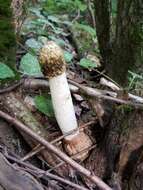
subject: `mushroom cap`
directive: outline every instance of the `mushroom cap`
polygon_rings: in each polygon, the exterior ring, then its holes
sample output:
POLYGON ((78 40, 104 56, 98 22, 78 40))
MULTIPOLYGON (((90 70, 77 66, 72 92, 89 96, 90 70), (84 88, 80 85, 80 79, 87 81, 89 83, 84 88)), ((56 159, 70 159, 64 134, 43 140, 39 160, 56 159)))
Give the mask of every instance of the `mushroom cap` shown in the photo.
POLYGON ((61 48, 53 41, 48 41, 41 50, 40 53, 39 57, 41 65, 42 65, 44 75, 48 78, 52 78, 62 74, 66 69, 66 64, 64 58, 63 52, 61 48))

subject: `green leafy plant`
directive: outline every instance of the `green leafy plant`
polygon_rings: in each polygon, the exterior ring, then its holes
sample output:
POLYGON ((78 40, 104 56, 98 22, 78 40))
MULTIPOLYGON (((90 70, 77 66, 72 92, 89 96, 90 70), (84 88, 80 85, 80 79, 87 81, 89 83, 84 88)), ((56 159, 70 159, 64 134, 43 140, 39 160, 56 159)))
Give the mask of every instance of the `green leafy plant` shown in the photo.
POLYGON ((112 0, 112 4, 111 2, 112 8, 112 15, 115 16, 116 16, 117 12, 117 0, 112 0))
POLYGON ((4 79, 11 78, 15 77, 15 75, 13 71, 5 64, 0 62, 0 79, 4 79))
POLYGON ((74 7, 80 10, 81 11, 85 11, 87 8, 87 6, 83 1, 79 0, 75 0, 74 2, 73 0, 74 7))
POLYGON ((64 51, 64 58, 67 63, 70 63, 72 61, 73 57, 72 53, 67 52, 69 51, 64 51))
POLYGON ((84 68, 89 69, 93 69, 97 67, 97 64, 96 64, 90 60, 85 58, 82 58, 79 63, 79 65, 83 67, 84 68))
POLYGON ((35 52, 38 52, 42 46, 42 44, 35 39, 33 38, 28 39, 25 43, 25 44, 27 47, 35 52))
POLYGON ((43 36, 38 36, 38 43, 40 43, 42 47, 45 43, 47 43, 48 39, 47 37, 43 36))
POLYGON ((62 22, 58 19, 60 18, 55 17, 57 16, 49 15, 48 18, 49 21, 56 23, 60 23, 62 22))
POLYGON ((128 79, 129 83, 128 87, 129 89, 134 88, 135 84, 140 81, 141 82, 143 82, 143 76, 138 74, 131 71, 128 71, 128 79))
POLYGON ((20 69, 24 74, 32 76, 42 76, 41 68, 40 67, 37 57, 30 54, 31 53, 26 53, 28 54, 25 54, 22 58, 20 62, 20 69))
POLYGON ((47 37, 51 40, 56 42, 59 46, 63 47, 67 44, 66 43, 63 39, 59 38, 54 37, 56 36, 50 35, 47 37))
POLYGON ((29 11, 35 15, 39 18, 44 18, 44 17, 41 13, 42 8, 41 10, 41 8, 36 8, 38 7, 34 8, 36 7, 31 7, 30 6, 29 11))
POLYGON ((38 95, 40 96, 36 96, 34 100, 36 107, 38 110, 49 117, 54 117, 53 105, 52 104, 51 98, 52 97, 48 96, 38 95))
POLYGON ((47 0, 47 2, 46 0, 44 4, 43 2, 43 6, 45 10, 51 13, 57 13, 61 12, 61 10, 65 12, 68 12, 66 11, 70 12, 70 13, 75 11, 76 10, 85 11, 87 7, 86 3, 80 0, 47 0))
POLYGON ((96 36, 96 32, 94 28, 93 28, 89 25, 83 24, 76 22, 74 25, 75 28, 78 29, 82 30, 88 33, 93 37, 95 38, 96 36))

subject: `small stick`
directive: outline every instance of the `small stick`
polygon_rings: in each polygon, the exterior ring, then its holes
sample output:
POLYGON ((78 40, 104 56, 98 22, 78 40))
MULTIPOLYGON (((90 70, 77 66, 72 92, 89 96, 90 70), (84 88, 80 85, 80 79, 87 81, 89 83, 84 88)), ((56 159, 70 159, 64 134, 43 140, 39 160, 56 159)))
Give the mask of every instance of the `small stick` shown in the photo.
MULTIPOLYGON (((115 84, 114 83, 109 81, 106 79, 102 77, 100 80, 100 84, 101 84, 110 88, 115 91, 118 91, 122 89, 120 88, 115 84)), ((136 102, 143 103, 143 98, 129 93, 129 98, 130 98, 136 102)))
MULTIPOLYGON (((115 97, 112 97, 104 94, 107 92, 103 90, 94 89, 96 88, 87 87, 83 85, 81 85, 73 81, 69 80, 70 83, 78 87, 81 91, 81 93, 82 93, 89 96, 100 98, 107 100, 108 100, 122 104, 124 104, 132 106, 139 108, 143 108, 143 104, 139 103, 135 103, 130 101, 123 100, 115 97)), ((107 93, 108 95, 108 90, 107 93)), ((113 91, 112 93, 114 93, 113 91)))
POLYGON ((36 177, 38 174, 38 177, 46 179, 45 177, 47 176, 48 177, 56 180, 68 185, 70 185, 70 186, 80 190, 88 190, 87 188, 83 187, 80 185, 74 183, 68 180, 58 176, 50 173, 46 171, 40 169, 28 163, 26 163, 11 156, 6 154, 5 157, 10 160, 19 164, 30 169, 31 171, 32 169, 32 172, 37 174, 36 177))
MULTIPOLYGON (((16 126, 22 131, 44 146, 49 150, 53 152, 55 154, 60 158, 66 162, 75 169, 79 171, 79 172, 85 176, 90 180, 96 184, 100 189, 105 190, 112 190, 112 188, 111 188, 98 177, 94 175, 88 170, 79 164, 75 161, 73 160, 68 156, 58 149, 58 148, 51 144, 43 138, 41 137, 26 126, 22 123, 9 115, 6 113, 2 111, 0 111, 0 116, 6 120, 10 123, 16 126)), ((11 126, 13 125, 8 125, 11 126)))
MULTIPOLYGON (((70 157, 74 159, 74 157, 78 156, 78 154, 82 153, 88 150, 89 151, 95 148, 96 147, 96 143, 95 145, 93 145, 90 147, 83 150, 78 153, 77 153, 74 155, 70 157)), ((50 172, 60 167, 64 164, 66 163, 63 161, 62 161, 54 167, 49 169, 48 172, 50 172)))
POLYGON ((32 149, 29 153, 19 160, 24 161, 25 161, 29 159, 40 152, 45 149, 45 147, 40 145, 39 143, 37 146, 32 149))
POLYGON ((77 14, 77 15, 72 21, 72 23, 76 22, 80 17, 80 9, 78 9, 77 14))
POLYGON ((116 81, 115 81, 107 75, 105 73, 107 72, 104 70, 101 72, 96 69, 93 70, 95 71, 104 77, 118 86, 120 85, 118 84, 117 83, 116 81))
MULTIPOLYGON (((143 107, 142 102, 143 104, 143 98, 129 93, 129 97, 136 102, 127 101, 117 98, 116 99, 117 93, 115 92, 105 90, 101 90, 94 88, 88 87, 77 83, 71 80, 68 80, 70 84, 70 90, 74 93, 80 93, 80 92, 86 95, 93 97, 97 97, 105 99, 119 103, 124 104, 128 104, 132 106, 143 107), (136 103, 138 102, 139 104, 136 103)), ((30 88, 34 89, 45 88, 43 87, 48 88, 48 82, 43 80, 44 81, 37 79, 27 79, 24 84, 24 88, 30 88)), ((118 85, 117 88, 119 88, 118 85)))
MULTIPOLYGON (((107 95, 108 93, 107 99, 111 98, 109 96, 116 98, 117 94, 116 92, 109 91, 105 90, 101 90, 81 85, 73 81, 69 80, 69 81, 71 84, 69 85, 70 87, 71 92, 75 93, 79 93, 81 88, 84 93, 85 94, 86 94, 92 97, 97 97, 97 93, 103 95, 107 95), (90 90, 92 90, 92 93, 90 93, 90 90), (84 90, 83 88, 84 86, 84 90)), ((42 89, 43 87, 44 89, 49 87, 49 85, 47 81, 38 79, 26 79, 23 85, 25 89, 29 88, 30 89, 34 89, 36 90, 40 88, 42 89)), ((142 104, 143 102, 143 98, 129 93, 129 97, 134 101, 142 104)), ((114 85, 114 89, 112 89, 116 91, 121 88, 119 87, 115 84, 113 83, 114 85)), ((125 103, 123 102, 118 102, 121 100, 117 98, 118 99, 111 100, 113 101, 121 103, 125 103)), ((100 83, 103 85, 105 85, 102 82, 100 83)), ((112 82, 108 81, 111 82, 107 84, 109 84, 112 82)), ((105 97, 100 97, 103 98, 105 97)), ((106 79, 103 82, 107 79, 103 78, 106 79)), ((110 87, 109 85, 108 87, 110 87)))
MULTIPOLYGON (((31 151, 25 156, 21 159, 21 161, 25 161, 30 158, 32 157, 44 149, 45 149, 45 147, 40 145, 41 146, 38 145, 31 150, 33 151, 31 151)), ((63 135, 59 137, 52 141, 51 140, 51 144, 54 144, 61 140, 66 136, 73 133, 73 131, 70 132, 70 133, 63 135)), ((87 127, 90 125, 95 123, 95 119, 94 121, 91 121, 81 126, 79 130, 82 131, 87 127)))
POLYGON ((100 79, 100 84, 111 88, 112 90, 117 91, 121 89, 121 88, 112 82, 103 77, 100 79))
POLYGON ((14 90, 24 83, 24 79, 22 79, 16 83, 9 86, 5 88, 1 89, 0 90, 0 94, 6 93, 10 92, 14 90))

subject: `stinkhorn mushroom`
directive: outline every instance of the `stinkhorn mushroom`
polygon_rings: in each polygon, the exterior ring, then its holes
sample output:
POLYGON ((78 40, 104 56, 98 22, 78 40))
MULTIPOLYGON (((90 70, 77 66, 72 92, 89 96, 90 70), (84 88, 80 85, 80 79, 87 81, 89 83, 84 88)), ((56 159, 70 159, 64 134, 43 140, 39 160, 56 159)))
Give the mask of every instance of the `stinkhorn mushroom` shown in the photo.
POLYGON ((78 126, 77 120, 76 118, 73 104, 66 76, 66 64, 64 58, 62 49, 54 42, 50 41, 45 44, 43 48, 41 49, 39 58, 42 66, 44 75, 49 79, 49 83, 52 100, 54 110, 56 119, 59 126, 63 134, 70 134, 66 136, 65 135, 64 142, 64 146, 67 153, 71 156, 75 154, 77 155, 75 159, 83 160, 87 157, 88 153, 88 149, 92 144, 92 142, 88 135, 83 132, 80 132, 78 126), (82 150, 86 149, 86 151, 82 150), (68 133, 72 132, 71 134, 68 133))

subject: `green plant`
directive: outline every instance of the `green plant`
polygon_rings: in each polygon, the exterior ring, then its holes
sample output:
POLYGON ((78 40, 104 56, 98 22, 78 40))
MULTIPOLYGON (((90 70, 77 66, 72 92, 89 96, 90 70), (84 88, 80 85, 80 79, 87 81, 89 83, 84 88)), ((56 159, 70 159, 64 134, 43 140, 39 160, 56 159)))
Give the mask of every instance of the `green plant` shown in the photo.
POLYGON ((70 11, 70 13, 76 11, 76 10, 85 11, 87 7, 86 5, 87 4, 80 0, 48 0, 44 2, 43 5, 44 10, 48 11, 50 13, 61 13, 61 9, 63 14, 64 11, 66 13, 70 11))
POLYGON ((39 95, 35 97, 34 100, 36 108, 41 112, 49 117, 54 117, 54 112, 52 103, 51 98, 51 96, 39 95))
POLYGON ((82 30, 86 32, 92 36, 94 39, 96 36, 96 32, 94 28, 87 24, 83 24, 76 22, 75 21, 74 26, 77 30, 79 30, 77 29, 82 30))
POLYGON ((70 63, 72 61, 73 57, 73 55, 67 51, 64 51, 64 58, 67 63, 70 63))
POLYGON ((142 84, 143 80, 143 76, 133 72, 129 70, 128 73, 128 79, 129 83, 128 88, 130 89, 134 88, 137 82, 141 82, 142 84))
POLYGON ((97 67, 97 65, 95 63, 88 59, 84 58, 82 58, 79 63, 79 65, 83 67, 84 68, 89 69, 93 69, 97 67))
POLYGON ((5 64, 0 62, 0 80, 3 79, 11 78, 15 77, 15 75, 13 71, 14 70, 12 70, 5 64))
POLYGON ((30 54, 30 53, 26 53, 28 54, 25 54, 22 58, 20 62, 20 68, 21 72, 27 75, 36 76, 42 76, 41 68, 40 67, 37 57, 30 54))

